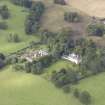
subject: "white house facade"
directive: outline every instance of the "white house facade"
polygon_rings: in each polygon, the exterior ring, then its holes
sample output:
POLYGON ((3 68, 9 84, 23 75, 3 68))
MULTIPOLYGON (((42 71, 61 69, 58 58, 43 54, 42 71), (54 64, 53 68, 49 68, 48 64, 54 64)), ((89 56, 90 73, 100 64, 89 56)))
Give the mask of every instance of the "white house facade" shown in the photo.
POLYGON ((68 60, 76 64, 82 63, 81 62, 82 60, 80 56, 75 54, 76 53, 73 53, 68 55, 64 55, 63 54, 62 59, 64 59, 68 60))

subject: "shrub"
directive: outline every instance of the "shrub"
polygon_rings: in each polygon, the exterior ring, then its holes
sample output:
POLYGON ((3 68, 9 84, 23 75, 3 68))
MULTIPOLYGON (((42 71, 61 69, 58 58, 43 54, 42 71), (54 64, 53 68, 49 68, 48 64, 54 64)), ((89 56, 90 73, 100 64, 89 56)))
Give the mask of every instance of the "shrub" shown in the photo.
POLYGON ((4 60, 0 59, 0 69, 2 69, 5 65, 5 64, 4 60))
POLYGON ((84 91, 80 94, 79 98, 80 102, 84 104, 85 105, 89 105, 91 102, 91 98, 90 94, 86 91, 84 91))
POLYGON ((5 59, 6 64, 14 64, 18 63, 18 58, 16 56, 12 55, 8 57, 6 57, 6 61, 5 59))
POLYGON ((16 43, 20 42, 20 38, 18 34, 9 34, 7 39, 9 43, 10 42, 14 42, 16 43))
POLYGON ((23 7, 31 8, 32 4, 32 1, 30 0, 11 0, 12 3, 16 5, 25 6, 23 7))
POLYGON ((8 26, 6 22, 0 22, 0 29, 5 30, 9 27, 8 26))
POLYGON ((31 72, 31 68, 32 64, 30 62, 26 62, 24 68, 26 72, 26 73, 30 73, 31 72))
POLYGON ((24 68, 25 67, 21 64, 14 64, 13 67, 14 70, 17 71, 22 71, 24 68))
POLYGON ((79 98, 80 93, 78 89, 75 89, 73 93, 73 95, 77 98, 79 98))
POLYGON ((4 5, 0 7, 0 14, 3 19, 8 19, 10 17, 10 13, 8 7, 5 5, 4 5))
POLYGON ((64 15, 64 20, 68 22, 80 22, 81 19, 78 13, 76 12, 66 12, 64 15))
POLYGON ((65 93, 69 93, 70 91, 70 86, 69 85, 65 85, 63 88, 63 90, 65 93))
POLYGON ((0 53, 0 58, 1 60, 5 60, 5 55, 2 53, 0 53))
POLYGON ((63 5, 67 5, 66 4, 65 0, 54 0, 54 3, 63 5))
POLYGON ((104 25, 100 24, 90 24, 89 26, 88 24, 87 31, 89 35, 102 36, 104 35, 105 29, 104 25))

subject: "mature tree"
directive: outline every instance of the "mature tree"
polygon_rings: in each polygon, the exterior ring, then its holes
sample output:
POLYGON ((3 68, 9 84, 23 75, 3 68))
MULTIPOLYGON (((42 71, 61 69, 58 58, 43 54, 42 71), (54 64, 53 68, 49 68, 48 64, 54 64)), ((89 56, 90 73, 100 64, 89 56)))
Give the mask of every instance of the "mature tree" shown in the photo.
POLYGON ((13 65, 13 69, 15 69, 15 71, 20 71, 24 70, 24 66, 21 64, 16 63, 16 64, 13 65))
POLYGON ((42 43, 45 44, 50 44, 52 41, 54 37, 55 39, 56 33, 50 31, 46 29, 45 30, 41 30, 40 34, 41 40, 42 43))
POLYGON ((2 53, 0 53, 0 69, 4 67, 5 65, 5 55, 2 53))
POLYGON ((11 56, 11 64, 15 64, 18 63, 18 59, 17 56, 11 56))
POLYGON ((43 13, 45 9, 45 8, 44 4, 40 1, 36 2, 35 1, 32 5, 31 10, 35 12, 37 15, 38 16, 40 17, 43 13))

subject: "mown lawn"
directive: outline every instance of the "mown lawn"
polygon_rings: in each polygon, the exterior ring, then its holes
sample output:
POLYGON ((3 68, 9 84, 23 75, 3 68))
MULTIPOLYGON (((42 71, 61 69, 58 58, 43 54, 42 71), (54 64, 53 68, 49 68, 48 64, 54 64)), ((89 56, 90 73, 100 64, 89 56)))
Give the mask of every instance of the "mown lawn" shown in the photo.
POLYGON ((30 41, 31 42, 33 39, 34 41, 39 39, 36 37, 34 36, 36 35, 30 36, 26 35, 24 31, 24 25, 26 17, 28 14, 27 10, 25 8, 17 6, 14 5, 7 0, 3 0, 5 1, 0 1, 0 5, 4 5, 3 4, 7 5, 10 11, 11 15, 11 16, 8 20, 4 20, 0 19, 0 21, 6 21, 7 23, 9 28, 8 29, 3 31, 4 30, 0 30, 0 52, 7 53, 13 52, 18 50, 19 49, 20 49, 28 45, 30 41), (19 43, 11 43, 7 41, 7 36, 11 33, 15 33, 19 35, 21 39, 21 42, 19 43))
POLYGON ((0 73, 0 105, 82 105, 71 95, 73 94, 66 94, 60 89, 55 88, 51 82, 47 81, 39 76, 34 75, 30 74, 28 74, 21 72, 14 72, 11 67, 9 67, 5 70, 1 72, 0 73))

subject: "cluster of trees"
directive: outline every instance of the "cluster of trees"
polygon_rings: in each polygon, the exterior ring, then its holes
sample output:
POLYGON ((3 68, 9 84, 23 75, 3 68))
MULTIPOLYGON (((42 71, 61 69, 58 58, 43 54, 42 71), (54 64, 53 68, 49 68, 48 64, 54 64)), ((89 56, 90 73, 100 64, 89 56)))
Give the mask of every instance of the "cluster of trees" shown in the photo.
POLYGON ((38 31, 40 27, 40 21, 42 16, 45 9, 45 7, 43 3, 39 1, 38 2, 34 2, 31 7, 29 15, 28 14, 27 18, 25 22, 25 30, 26 34, 32 34, 36 32, 38 32, 38 31))
POLYGON ((94 48, 88 48, 86 51, 85 56, 84 54, 83 60, 80 66, 81 68, 81 73, 86 76, 91 75, 97 74, 101 72, 105 71, 105 50, 101 49, 98 49, 98 50, 94 48))
POLYGON ((59 58, 64 54, 68 54, 73 51, 74 52, 82 56, 85 56, 86 51, 87 52, 86 50, 89 48, 96 48, 96 47, 95 43, 91 40, 88 40, 83 38, 77 39, 75 40, 73 37, 74 33, 71 29, 67 28, 66 29, 62 29, 60 32, 56 33, 49 32, 48 30, 43 30, 40 36, 41 36, 41 42, 44 44, 46 44, 49 50, 49 51, 53 57, 58 58, 59 58))
POLYGON ((82 61, 79 66, 81 68, 78 70, 81 74, 83 78, 84 77, 100 73, 101 72, 105 71, 105 52, 104 48, 97 48, 96 44, 91 40, 87 40, 82 38, 83 39, 79 39, 76 41, 74 51, 80 55, 82 56, 82 61))
POLYGON ((75 47, 74 51, 75 49, 75 52, 82 56, 82 62, 80 63, 80 67, 79 71, 82 75, 82 77, 84 77, 100 73, 101 72, 105 71, 105 52, 104 48, 97 48, 96 44, 91 40, 81 39, 80 39, 76 41, 75 47))
POLYGON ((41 35, 41 41, 45 43, 45 45, 46 43, 49 50, 50 53, 51 51, 51 55, 57 59, 58 59, 63 55, 61 54, 66 54, 70 52, 70 49, 74 48, 74 41, 72 37, 73 35, 73 31, 71 29, 67 28, 66 29, 62 29, 62 31, 57 33, 53 33, 48 31, 43 31, 43 33, 41 35))
POLYGON ((79 14, 76 12, 65 12, 64 16, 64 20, 68 22, 80 22, 81 18, 79 14))
POLYGON ((74 97, 75 97, 84 105, 90 105, 92 101, 91 96, 88 91, 85 91, 81 92, 77 89, 75 89, 73 95, 74 93, 74 97))
POLYGON ((102 24, 89 24, 87 28, 87 31, 89 35, 102 36, 105 34, 105 26, 102 24))
POLYGON ((6 5, 2 5, 1 7, 0 5, 0 16, 4 19, 8 19, 10 16, 10 12, 7 6, 6 5))
POLYGON ((47 57, 43 57, 36 61, 34 61, 31 63, 27 62, 26 64, 25 62, 25 69, 27 73, 31 73, 30 72, 34 74, 42 74, 43 73, 45 68, 52 64, 53 60, 52 56, 45 56, 47 57))
POLYGON ((11 60, 8 61, 10 61, 15 65, 13 66, 16 71, 18 71, 23 70, 28 73, 38 74, 38 75, 43 73, 45 68, 47 68, 49 66, 55 61, 52 56, 47 56, 43 57, 39 59, 32 62, 28 62, 24 60, 25 61, 20 61, 18 58, 14 57, 13 59, 13 56, 11 60))
POLYGON ((85 56, 86 52, 87 54, 87 49, 93 48, 91 49, 96 49, 96 44, 91 40, 89 40, 82 38, 78 39, 77 39, 75 43, 75 46, 74 51, 78 54, 82 56, 82 57, 85 56))
POLYGON ((19 35, 15 33, 10 33, 7 38, 8 42, 12 42, 17 43, 21 41, 19 35))
POLYGON ((55 86, 59 87, 63 87, 68 85, 69 84, 74 84, 78 82, 79 78, 78 73, 73 70, 70 70, 62 69, 57 72, 55 70, 52 74, 51 80, 55 85, 55 86))
POLYGON ((67 5, 66 4, 65 0, 54 0, 54 3, 63 5, 67 5))
POLYGON ((17 5, 23 6, 29 8, 32 6, 32 0, 12 0, 10 1, 16 5, 17 5))

